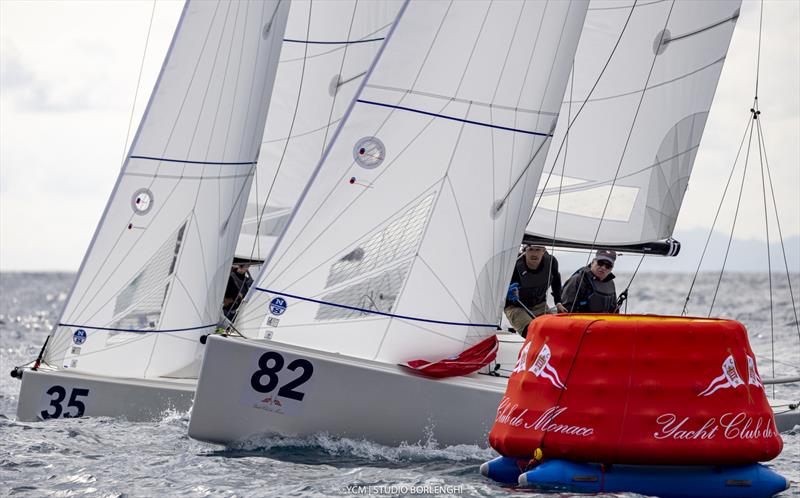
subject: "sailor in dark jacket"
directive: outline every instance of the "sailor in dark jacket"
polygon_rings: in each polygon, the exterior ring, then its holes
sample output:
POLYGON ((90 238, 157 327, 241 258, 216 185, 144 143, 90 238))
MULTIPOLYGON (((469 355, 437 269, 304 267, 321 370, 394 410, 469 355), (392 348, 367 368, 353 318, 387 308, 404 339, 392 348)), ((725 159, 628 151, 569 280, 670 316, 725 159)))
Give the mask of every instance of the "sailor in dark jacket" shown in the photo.
POLYGON ((616 251, 602 249, 597 251, 596 255, 591 264, 578 270, 567 280, 562 293, 563 304, 569 312, 580 313, 618 313, 617 299, 614 281, 615 275, 611 273, 616 259, 616 251))
POLYGON ((525 338, 527 326, 533 318, 528 314, 529 310, 535 317, 547 313, 546 295, 548 288, 552 287, 552 295, 558 312, 567 312, 561 303, 561 279, 556 258, 547 253, 545 246, 527 245, 523 253, 517 260, 513 271, 504 311, 511 324, 518 333, 525 338))

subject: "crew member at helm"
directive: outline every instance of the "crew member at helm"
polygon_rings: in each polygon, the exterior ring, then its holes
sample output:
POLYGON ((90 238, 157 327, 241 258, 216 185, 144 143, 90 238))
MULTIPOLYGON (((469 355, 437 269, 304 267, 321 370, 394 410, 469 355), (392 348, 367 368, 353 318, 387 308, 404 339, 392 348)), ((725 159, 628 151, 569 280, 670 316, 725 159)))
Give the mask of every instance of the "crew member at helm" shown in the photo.
POLYGON ((511 324, 520 335, 525 337, 527 326, 533 319, 548 312, 546 297, 547 289, 552 287, 552 295, 558 312, 568 311, 561 303, 561 279, 556 258, 548 253, 545 247, 540 245, 526 245, 523 252, 517 260, 513 271, 504 311, 511 324))
POLYGON ((563 304, 569 312, 582 313, 618 313, 618 304, 614 280, 615 276, 612 272, 617 255, 613 250, 600 249, 591 263, 587 266, 579 269, 565 283, 562 295, 563 304))

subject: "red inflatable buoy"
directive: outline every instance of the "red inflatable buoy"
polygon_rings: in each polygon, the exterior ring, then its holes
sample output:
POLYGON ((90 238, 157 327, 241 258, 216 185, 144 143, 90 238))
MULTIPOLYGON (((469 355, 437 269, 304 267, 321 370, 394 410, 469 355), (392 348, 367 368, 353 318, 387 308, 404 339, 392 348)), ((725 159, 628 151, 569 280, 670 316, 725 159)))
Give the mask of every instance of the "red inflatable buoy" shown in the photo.
POLYGON ((742 464, 770 460, 780 453, 783 443, 776 428, 743 324, 729 320, 633 315, 551 315, 534 319, 502 400, 490 436, 490 444, 503 455, 525 459, 541 448, 543 457, 586 462, 675 465, 742 464))

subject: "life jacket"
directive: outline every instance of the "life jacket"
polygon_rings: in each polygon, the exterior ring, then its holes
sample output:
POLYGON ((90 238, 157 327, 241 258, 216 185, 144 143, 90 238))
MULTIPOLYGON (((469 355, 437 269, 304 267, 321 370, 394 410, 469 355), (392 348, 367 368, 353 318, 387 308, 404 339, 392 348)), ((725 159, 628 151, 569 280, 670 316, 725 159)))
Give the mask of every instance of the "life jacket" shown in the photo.
POLYGON ((580 288, 576 297, 577 302, 574 306, 573 312, 606 313, 611 313, 615 311, 617 300, 613 274, 611 274, 603 281, 596 279, 589 268, 581 268, 575 272, 571 278, 582 273, 583 284, 579 283, 580 288))
MULTIPOLYGON (((526 306, 531 307, 546 301, 546 294, 551 282, 551 260, 552 256, 548 253, 545 253, 536 270, 529 269, 526 263, 524 255, 518 258, 514 269, 519 279, 519 299, 526 306)), ((507 305, 513 305, 516 303, 507 302, 507 305)))

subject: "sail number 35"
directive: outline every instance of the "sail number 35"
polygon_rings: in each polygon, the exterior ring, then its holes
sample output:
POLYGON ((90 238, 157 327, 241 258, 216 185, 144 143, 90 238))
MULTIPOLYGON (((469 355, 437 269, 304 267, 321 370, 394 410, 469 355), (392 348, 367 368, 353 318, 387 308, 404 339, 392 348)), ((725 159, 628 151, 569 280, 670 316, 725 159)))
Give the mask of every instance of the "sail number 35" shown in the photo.
MULTIPOLYGON (((251 387, 256 391, 260 393, 268 393, 273 391, 280 383, 279 372, 283 369, 285 362, 282 354, 272 351, 262 354, 258 361, 259 370, 253 373, 251 380, 251 387)), ((310 379, 313 373, 313 365, 308 360, 302 359, 295 359, 288 364, 287 369, 292 371, 301 370, 301 374, 297 377, 287 383, 283 384, 279 389, 277 395, 298 401, 302 401, 306 393, 295 390, 310 379)))
POLYGON ((70 393, 69 399, 66 404, 66 408, 75 408, 74 412, 68 413, 64 408, 63 403, 67 396, 67 389, 58 385, 49 388, 45 393, 51 396, 50 403, 48 409, 40 412, 41 419, 71 418, 75 418, 83 416, 85 411, 85 403, 80 399, 89 395, 89 389, 79 388, 73 388, 70 393))

